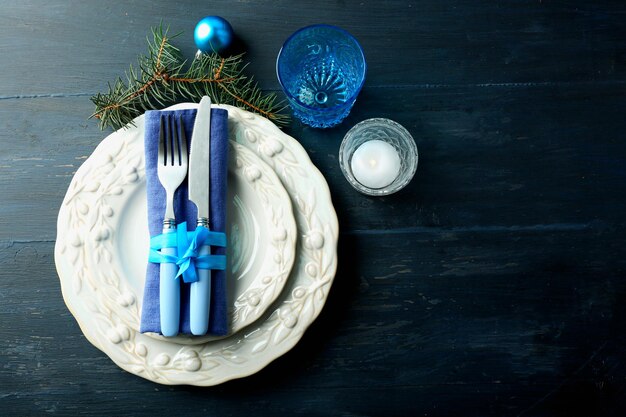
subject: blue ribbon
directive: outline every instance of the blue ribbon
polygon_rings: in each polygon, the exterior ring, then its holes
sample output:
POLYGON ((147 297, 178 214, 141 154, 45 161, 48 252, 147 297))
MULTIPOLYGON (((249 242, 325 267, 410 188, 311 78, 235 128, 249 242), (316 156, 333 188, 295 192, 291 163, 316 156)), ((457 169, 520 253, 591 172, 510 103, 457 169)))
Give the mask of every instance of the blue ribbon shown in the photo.
POLYGON ((149 262, 156 263, 173 263, 179 266, 179 270, 175 278, 176 279, 182 275, 184 282, 189 283, 199 281, 196 272, 196 268, 203 269, 226 270, 226 255, 208 255, 198 256, 198 252, 199 248, 205 245, 220 247, 226 247, 226 235, 221 232, 210 231, 205 227, 199 226, 192 232, 187 231, 187 224, 184 222, 177 225, 176 233, 168 233, 155 236, 150 239, 150 245, 149 262), (183 253, 182 256, 164 254, 158 251, 164 248, 177 248, 177 254, 183 253))

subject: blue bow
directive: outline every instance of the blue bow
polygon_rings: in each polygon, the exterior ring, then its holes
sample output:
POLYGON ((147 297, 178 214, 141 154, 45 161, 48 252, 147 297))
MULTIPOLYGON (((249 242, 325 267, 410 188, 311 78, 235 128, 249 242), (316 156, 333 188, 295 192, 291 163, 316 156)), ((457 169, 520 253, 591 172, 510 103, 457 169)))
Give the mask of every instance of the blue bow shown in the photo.
POLYGON ((173 263, 179 266, 179 270, 175 278, 176 279, 182 275, 184 282, 189 283, 199 281, 196 272, 196 268, 205 269, 226 270, 226 255, 208 255, 198 256, 198 251, 201 246, 207 245, 221 247, 226 247, 226 238, 225 233, 210 231, 205 227, 199 226, 192 232, 188 232, 186 222, 178 224, 176 233, 168 233, 155 236, 150 239, 150 247, 149 262, 158 263, 173 263), (180 256, 164 254, 158 251, 163 248, 173 248, 177 248, 177 253, 184 253, 180 256))

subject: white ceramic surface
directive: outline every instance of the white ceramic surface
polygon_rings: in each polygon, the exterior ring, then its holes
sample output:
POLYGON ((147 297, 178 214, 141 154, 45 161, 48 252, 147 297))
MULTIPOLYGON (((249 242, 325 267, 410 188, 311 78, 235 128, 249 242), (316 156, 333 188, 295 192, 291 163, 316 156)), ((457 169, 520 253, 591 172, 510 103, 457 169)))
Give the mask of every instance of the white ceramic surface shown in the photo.
MULTIPOLYGON (((228 209, 227 214, 228 236, 229 240, 227 252, 229 263, 227 273, 230 334, 235 333, 259 318, 280 293, 292 268, 295 256, 296 228, 289 197, 273 170, 249 149, 232 141, 229 145, 228 209), (275 235, 282 239, 272 239, 275 235)), ((149 244, 146 216, 146 201, 145 178, 139 174, 136 181, 118 181, 123 191, 118 195, 107 195, 105 186, 103 193, 96 192, 74 197, 93 207, 105 206, 111 213, 99 222, 107 235, 107 239, 86 239, 80 248, 93 256, 88 256, 90 269, 115 274, 131 285, 131 290, 136 299, 141 299, 149 244)), ((194 337, 181 335, 167 340, 174 340, 179 343, 198 344, 217 338, 212 336, 194 337)), ((138 331, 138 323, 133 320, 124 320, 124 324, 138 331)), ((94 175, 84 180, 102 183, 102 178, 92 178, 98 176, 98 171, 94 171, 94 175)), ((82 235, 91 233, 81 229, 76 230, 70 225, 68 229, 82 235)), ((110 180, 116 176, 109 173, 106 178, 110 180)), ((154 334, 158 339, 164 337, 154 334)))
MULTIPOLYGON (((69 188, 59 214, 55 258, 65 300, 87 338, 123 369, 159 383, 168 384, 212 385, 254 373, 293 347, 324 306, 335 273, 338 225, 326 182, 297 141, 283 133, 266 119, 232 106, 219 106, 229 110, 229 134, 231 139, 248 148, 274 170, 290 197, 297 226, 298 240, 295 263, 281 293, 268 311, 246 329, 220 340, 206 341, 193 338, 166 339, 138 333, 143 274, 136 275, 137 266, 123 256, 135 242, 146 250, 146 226, 130 225, 140 221, 143 193, 143 117, 135 118, 135 127, 115 132, 105 139, 77 172, 69 188), (113 200, 123 212, 117 223, 110 220, 116 217, 113 200), (120 266, 120 270, 100 268, 99 262, 120 266), (125 237, 120 236, 133 227, 135 231, 125 237)), ((237 245, 237 234, 241 242, 254 240, 248 232, 258 227, 260 240, 263 226, 271 228, 271 242, 284 242, 290 234, 283 218, 278 219, 285 232, 273 222, 255 225, 249 212, 260 212, 242 197, 240 202, 233 198, 232 212, 249 219, 238 233, 231 231, 230 245, 237 245)), ((265 175, 247 167, 245 160, 239 168, 235 159, 235 172, 242 167, 241 174, 229 176, 252 185, 265 175)), ((241 305, 255 304, 255 293, 240 300, 241 305)), ((256 267, 241 263, 239 271, 252 270, 256 267)), ((171 108, 195 107, 195 104, 181 104, 171 108)), ((252 259, 268 258, 258 253, 252 259)), ((273 262, 281 264, 277 256, 273 262)))

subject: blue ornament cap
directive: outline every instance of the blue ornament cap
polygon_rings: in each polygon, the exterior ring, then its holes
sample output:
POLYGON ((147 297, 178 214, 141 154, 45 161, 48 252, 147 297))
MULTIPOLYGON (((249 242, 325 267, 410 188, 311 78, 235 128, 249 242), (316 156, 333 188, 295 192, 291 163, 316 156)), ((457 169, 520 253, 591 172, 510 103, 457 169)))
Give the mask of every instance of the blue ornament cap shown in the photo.
POLYGON ((196 26, 194 32, 194 41, 199 50, 205 53, 216 53, 221 54, 231 46, 234 38, 234 32, 229 22, 223 18, 218 16, 207 16, 199 21, 196 26))

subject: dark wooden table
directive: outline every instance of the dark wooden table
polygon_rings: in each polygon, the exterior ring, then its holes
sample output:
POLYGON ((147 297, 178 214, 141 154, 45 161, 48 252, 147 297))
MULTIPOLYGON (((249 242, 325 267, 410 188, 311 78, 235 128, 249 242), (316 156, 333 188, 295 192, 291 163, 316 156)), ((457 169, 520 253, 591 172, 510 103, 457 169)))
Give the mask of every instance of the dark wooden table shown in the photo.
POLYGON ((244 415, 423 415, 626 416, 626 136, 626 6, 621 2, 561 1, 290 1, 54 2, 0 0, 0 275, 0 416, 67 415, 244 415), (124 372, 85 339, 63 301, 53 259, 58 209, 75 171, 106 135, 88 117, 93 109, 89 97, 120 76, 145 48, 145 35, 161 21, 184 33, 175 42, 190 59, 195 51, 191 34, 198 19, 214 13, 229 19, 246 47, 249 70, 266 90, 279 90, 274 71, 276 53, 289 34, 305 25, 324 22, 345 27, 362 42, 369 65, 367 82, 349 118, 337 128, 319 131, 294 122, 285 131, 301 141, 328 181, 340 222, 339 267, 327 306, 296 348, 254 376, 211 388, 165 387, 124 372), (369 117, 389 117, 404 125, 415 137, 421 156, 416 177, 404 191, 386 198, 369 198, 355 192, 342 177, 337 157, 340 140, 352 125, 369 117))

